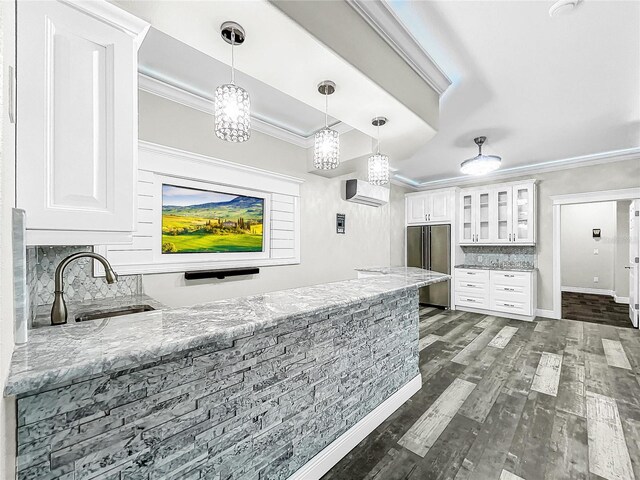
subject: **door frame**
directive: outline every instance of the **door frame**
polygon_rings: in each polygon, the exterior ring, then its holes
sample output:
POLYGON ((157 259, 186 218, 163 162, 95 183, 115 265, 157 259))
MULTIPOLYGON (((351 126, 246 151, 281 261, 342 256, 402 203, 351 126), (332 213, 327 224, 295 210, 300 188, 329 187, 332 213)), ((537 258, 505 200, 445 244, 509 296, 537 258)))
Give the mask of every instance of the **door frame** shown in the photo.
POLYGON ((588 203, 613 201, 634 200, 640 199, 640 187, 623 189, 558 195, 550 197, 553 203, 553 279, 552 283, 553 295, 553 314, 552 318, 561 319, 562 312, 561 269, 561 209, 562 205, 566 205, 588 203))

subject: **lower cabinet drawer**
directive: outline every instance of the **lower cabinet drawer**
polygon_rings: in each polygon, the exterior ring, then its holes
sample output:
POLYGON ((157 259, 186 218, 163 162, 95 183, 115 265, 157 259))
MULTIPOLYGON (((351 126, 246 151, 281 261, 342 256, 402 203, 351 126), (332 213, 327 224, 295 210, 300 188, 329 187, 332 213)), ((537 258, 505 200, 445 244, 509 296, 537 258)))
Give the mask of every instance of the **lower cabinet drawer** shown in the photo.
POLYGON ((456 305, 463 306, 485 309, 489 309, 489 300, 487 296, 481 295, 476 295, 472 293, 456 291, 455 302, 456 305))
POLYGON ((530 300, 525 301, 511 300, 504 300, 492 299, 490 309, 498 312, 502 312, 531 316, 531 307, 530 300))

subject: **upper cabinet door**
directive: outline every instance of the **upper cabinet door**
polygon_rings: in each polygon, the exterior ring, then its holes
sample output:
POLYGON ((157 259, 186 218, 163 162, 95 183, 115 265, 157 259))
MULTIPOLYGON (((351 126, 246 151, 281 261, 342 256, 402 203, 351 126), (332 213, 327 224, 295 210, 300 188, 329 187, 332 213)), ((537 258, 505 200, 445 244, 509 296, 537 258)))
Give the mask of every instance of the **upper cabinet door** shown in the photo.
POLYGON ((477 192, 477 206, 476 229, 476 243, 485 243, 483 244, 491 243, 493 239, 493 229, 491 223, 491 217, 490 213, 492 192, 487 190, 477 192))
POLYGON ((470 244, 475 243, 476 233, 475 219, 476 217, 476 207, 477 197, 476 192, 464 192, 460 198, 460 244, 470 244))
MULTIPOLYGON (((64 3, 50 2, 19 2, 17 14, 18 75, 17 84, 18 109, 16 186, 18 207, 26 209, 27 231, 133 232, 134 227, 134 192, 137 150, 137 38, 125 30, 114 26, 111 16, 109 23, 64 3)), ((66 243, 75 239, 72 234, 51 236, 66 243)), ((107 10, 116 8, 104 2, 107 10)), ((38 238, 46 242, 46 235, 38 238)))
POLYGON ((429 214, 428 221, 433 222, 440 222, 451 221, 453 217, 452 210, 453 201, 452 200, 452 191, 443 191, 441 192, 434 192, 429 195, 430 198, 428 212, 429 214))
POLYGON ((532 183, 512 186, 513 192, 512 208, 513 212, 513 241, 517 243, 531 244, 535 242, 535 185, 532 183))
POLYGON ((407 219, 407 223, 425 223, 427 218, 427 214, 426 212, 427 208, 426 201, 427 200, 426 196, 420 195, 418 196, 410 196, 406 197, 407 219))
POLYGON ((509 243, 513 242, 513 223, 512 200, 512 186, 503 186, 495 189, 492 201, 492 206, 494 218, 493 224, 494 226, 494 243, 509 243))

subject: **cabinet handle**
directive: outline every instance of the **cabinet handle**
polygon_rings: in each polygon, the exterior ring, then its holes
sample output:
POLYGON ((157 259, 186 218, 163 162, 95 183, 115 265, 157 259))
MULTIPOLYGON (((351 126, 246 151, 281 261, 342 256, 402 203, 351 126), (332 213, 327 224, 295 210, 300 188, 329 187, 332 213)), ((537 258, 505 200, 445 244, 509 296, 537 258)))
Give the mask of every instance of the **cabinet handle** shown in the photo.
POLYGON ((8 68, 9 81, 8 104, 8 114, 10 123, 15 124, 16 116, 16 104, 15 100, 16 94, 16 85, 15 72, 14 67, 10 65, 8 68))
POLYGON ((428 214, 425 214, 425 221, 428 221, 428 214))
POLYGON ((516 276, 512 274, 505 274, 504 276, 507 278, 513 278, 516 276))
POLYGON ((510 233, 509 235, 509 241, 511 241, 511 239, 512 235, 510 233))
POLYGON ((477 273, 473 272, 465 272, 469 275, 474 275, 477 273))
POLYGON ((504 306, 515 308, 515 305, 506 303, 502 303, 504 304, 504 306))
POLYGON ((505 287, 504 290, 507 291, 515 291, 515 289, 507 287, 505 287))
POLYGON ((467 287, 470 287, 475 288, 475 285, 473 284, 466 284, 467 287))

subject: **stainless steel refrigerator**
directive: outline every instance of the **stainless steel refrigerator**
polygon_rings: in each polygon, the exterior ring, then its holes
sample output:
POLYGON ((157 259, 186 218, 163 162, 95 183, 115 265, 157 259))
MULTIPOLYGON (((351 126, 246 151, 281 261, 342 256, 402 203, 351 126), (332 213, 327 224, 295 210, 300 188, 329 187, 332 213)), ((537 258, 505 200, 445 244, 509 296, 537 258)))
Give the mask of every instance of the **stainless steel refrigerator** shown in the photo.
MULTIPOLYGON (((451 225, 432 225, 430 226, 417 226, 407 227, 407 266, 421 268, 447 274, 451 274, 451 225)), ((451 287, 450 280, 421 288, 419 302, 425 304, 449 308, 451 287)))

